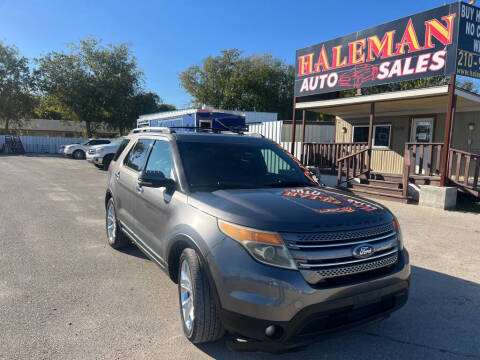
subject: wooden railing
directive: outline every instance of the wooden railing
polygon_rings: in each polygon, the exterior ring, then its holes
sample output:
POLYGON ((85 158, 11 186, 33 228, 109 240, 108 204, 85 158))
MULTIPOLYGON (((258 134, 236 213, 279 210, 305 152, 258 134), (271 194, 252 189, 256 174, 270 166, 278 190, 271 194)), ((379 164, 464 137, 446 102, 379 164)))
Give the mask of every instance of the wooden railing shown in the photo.
POLYGON ((337 163, 339 158, 355 153, 367 148, 367 143, 304 143, 302 151, 302 163, 305 165, 318 167, 322 169, 329 169, 333 172, 335 172, 337 168, 337 163))
POLYGON ((441 171, 441 164, 443 148, 443 143, 405 143, 404 161, 403 178, 402 176, 403 195, 406 196, 408 189, 408 184, 411 177, 421 177, 425 179, 434 179, 438 181, 441 171))
POLYGON ((405 154, 404 156, 405 162, 410 164, 408 175, 414 175, 430 177, 436 177, 440 176, 443 147, 443 143, 405 143, 405 154))
POLYGON ((464 190, 480 198, 479 176, 480 170, 480 154, 477 154, 463 151, 450 148, 449 153, 448 179, 455 184, 464 190))
POLYGON ((338 169, 337 178, 337 186, 339 186, 343 183, 347 182, 369 171, 369 159, 370 153, 368 148, 366 148, 361 150, 337 159, 337 165, 338 169), (343 175, 345 172, 345 179, 343 179, 343 175))

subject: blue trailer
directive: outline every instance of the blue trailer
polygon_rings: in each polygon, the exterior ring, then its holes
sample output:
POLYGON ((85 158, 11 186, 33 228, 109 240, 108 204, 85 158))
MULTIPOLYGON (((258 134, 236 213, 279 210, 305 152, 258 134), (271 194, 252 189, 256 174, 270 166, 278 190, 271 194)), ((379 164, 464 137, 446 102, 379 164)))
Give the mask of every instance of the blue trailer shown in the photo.
POLYGON ((145 115, 141 115, 137 121, 137 127, 167 127, 175 129, 176 132, 189 131, 201 131, 210 130, 215 132, 224 131, 247 131, 245 120, 245 115, 232 113, 224 111, 209 109, 187 109, 185 110, 178 110, 152 114, 145 115))

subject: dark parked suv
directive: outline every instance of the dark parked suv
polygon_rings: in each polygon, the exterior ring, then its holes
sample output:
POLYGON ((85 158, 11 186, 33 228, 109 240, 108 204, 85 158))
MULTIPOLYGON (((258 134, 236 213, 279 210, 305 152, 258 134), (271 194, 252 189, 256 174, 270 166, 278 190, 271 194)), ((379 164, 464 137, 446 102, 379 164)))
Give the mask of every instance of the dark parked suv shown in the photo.
POLYGON ((231 335, 229 345, 236 349, 276 350, 300 345, 329 332, 387 317, 407 301, 410 271, 408 254, 403 245, 399 224, 391 212, 379 204, 350 196, 342 191, 320 186, 300 163, 276 144, 264 138, 237 134, 180 133, 164 128, 135 131, 124 139, 110 166, 108 186, 105 200, 108 243, 115 249, 134 243, 155 262, 177 283, 181 318, 186 337, 194 343, 214 341, 227 333, 231 335))

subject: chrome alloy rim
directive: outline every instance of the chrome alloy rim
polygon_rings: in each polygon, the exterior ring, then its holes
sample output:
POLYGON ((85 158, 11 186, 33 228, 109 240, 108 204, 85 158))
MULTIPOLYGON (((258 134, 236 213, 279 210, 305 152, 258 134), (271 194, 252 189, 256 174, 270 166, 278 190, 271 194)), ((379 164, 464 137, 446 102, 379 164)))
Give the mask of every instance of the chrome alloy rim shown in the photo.
POLYGON ((180 299, 181 303, 182 315, 185 326, 189 332, 193 329, 194 315, 194 303, 190 269, 187 261, 183 260, 181 265, 180 292, 180 299))
POLYGON ((113 244, 115 240, 116 221, 115 216, 114 206, 112 202, 110 202, 110 203, 107 210, 107 235, 109 242, 113 244))

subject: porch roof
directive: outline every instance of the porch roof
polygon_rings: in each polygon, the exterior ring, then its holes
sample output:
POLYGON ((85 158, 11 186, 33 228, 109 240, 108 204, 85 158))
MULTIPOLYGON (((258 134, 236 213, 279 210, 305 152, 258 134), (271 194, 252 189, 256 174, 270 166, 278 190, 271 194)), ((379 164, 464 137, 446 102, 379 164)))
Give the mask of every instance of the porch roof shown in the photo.
MULTIPOLYGON (((344 98, 303 102, 297 102, 296 109, 306 110, 348 118, 367 117, 370 113, 370 104, 375 102, 375 116, 431 114, 445 113, 448 99, 448 85, 434 87, 391 92, 369 95, 363 95, 344 98)), ((480 111, 480 96, 471 92, 462 89, 456 88, 455 93, 457 96, 457 112, 480 111)))

